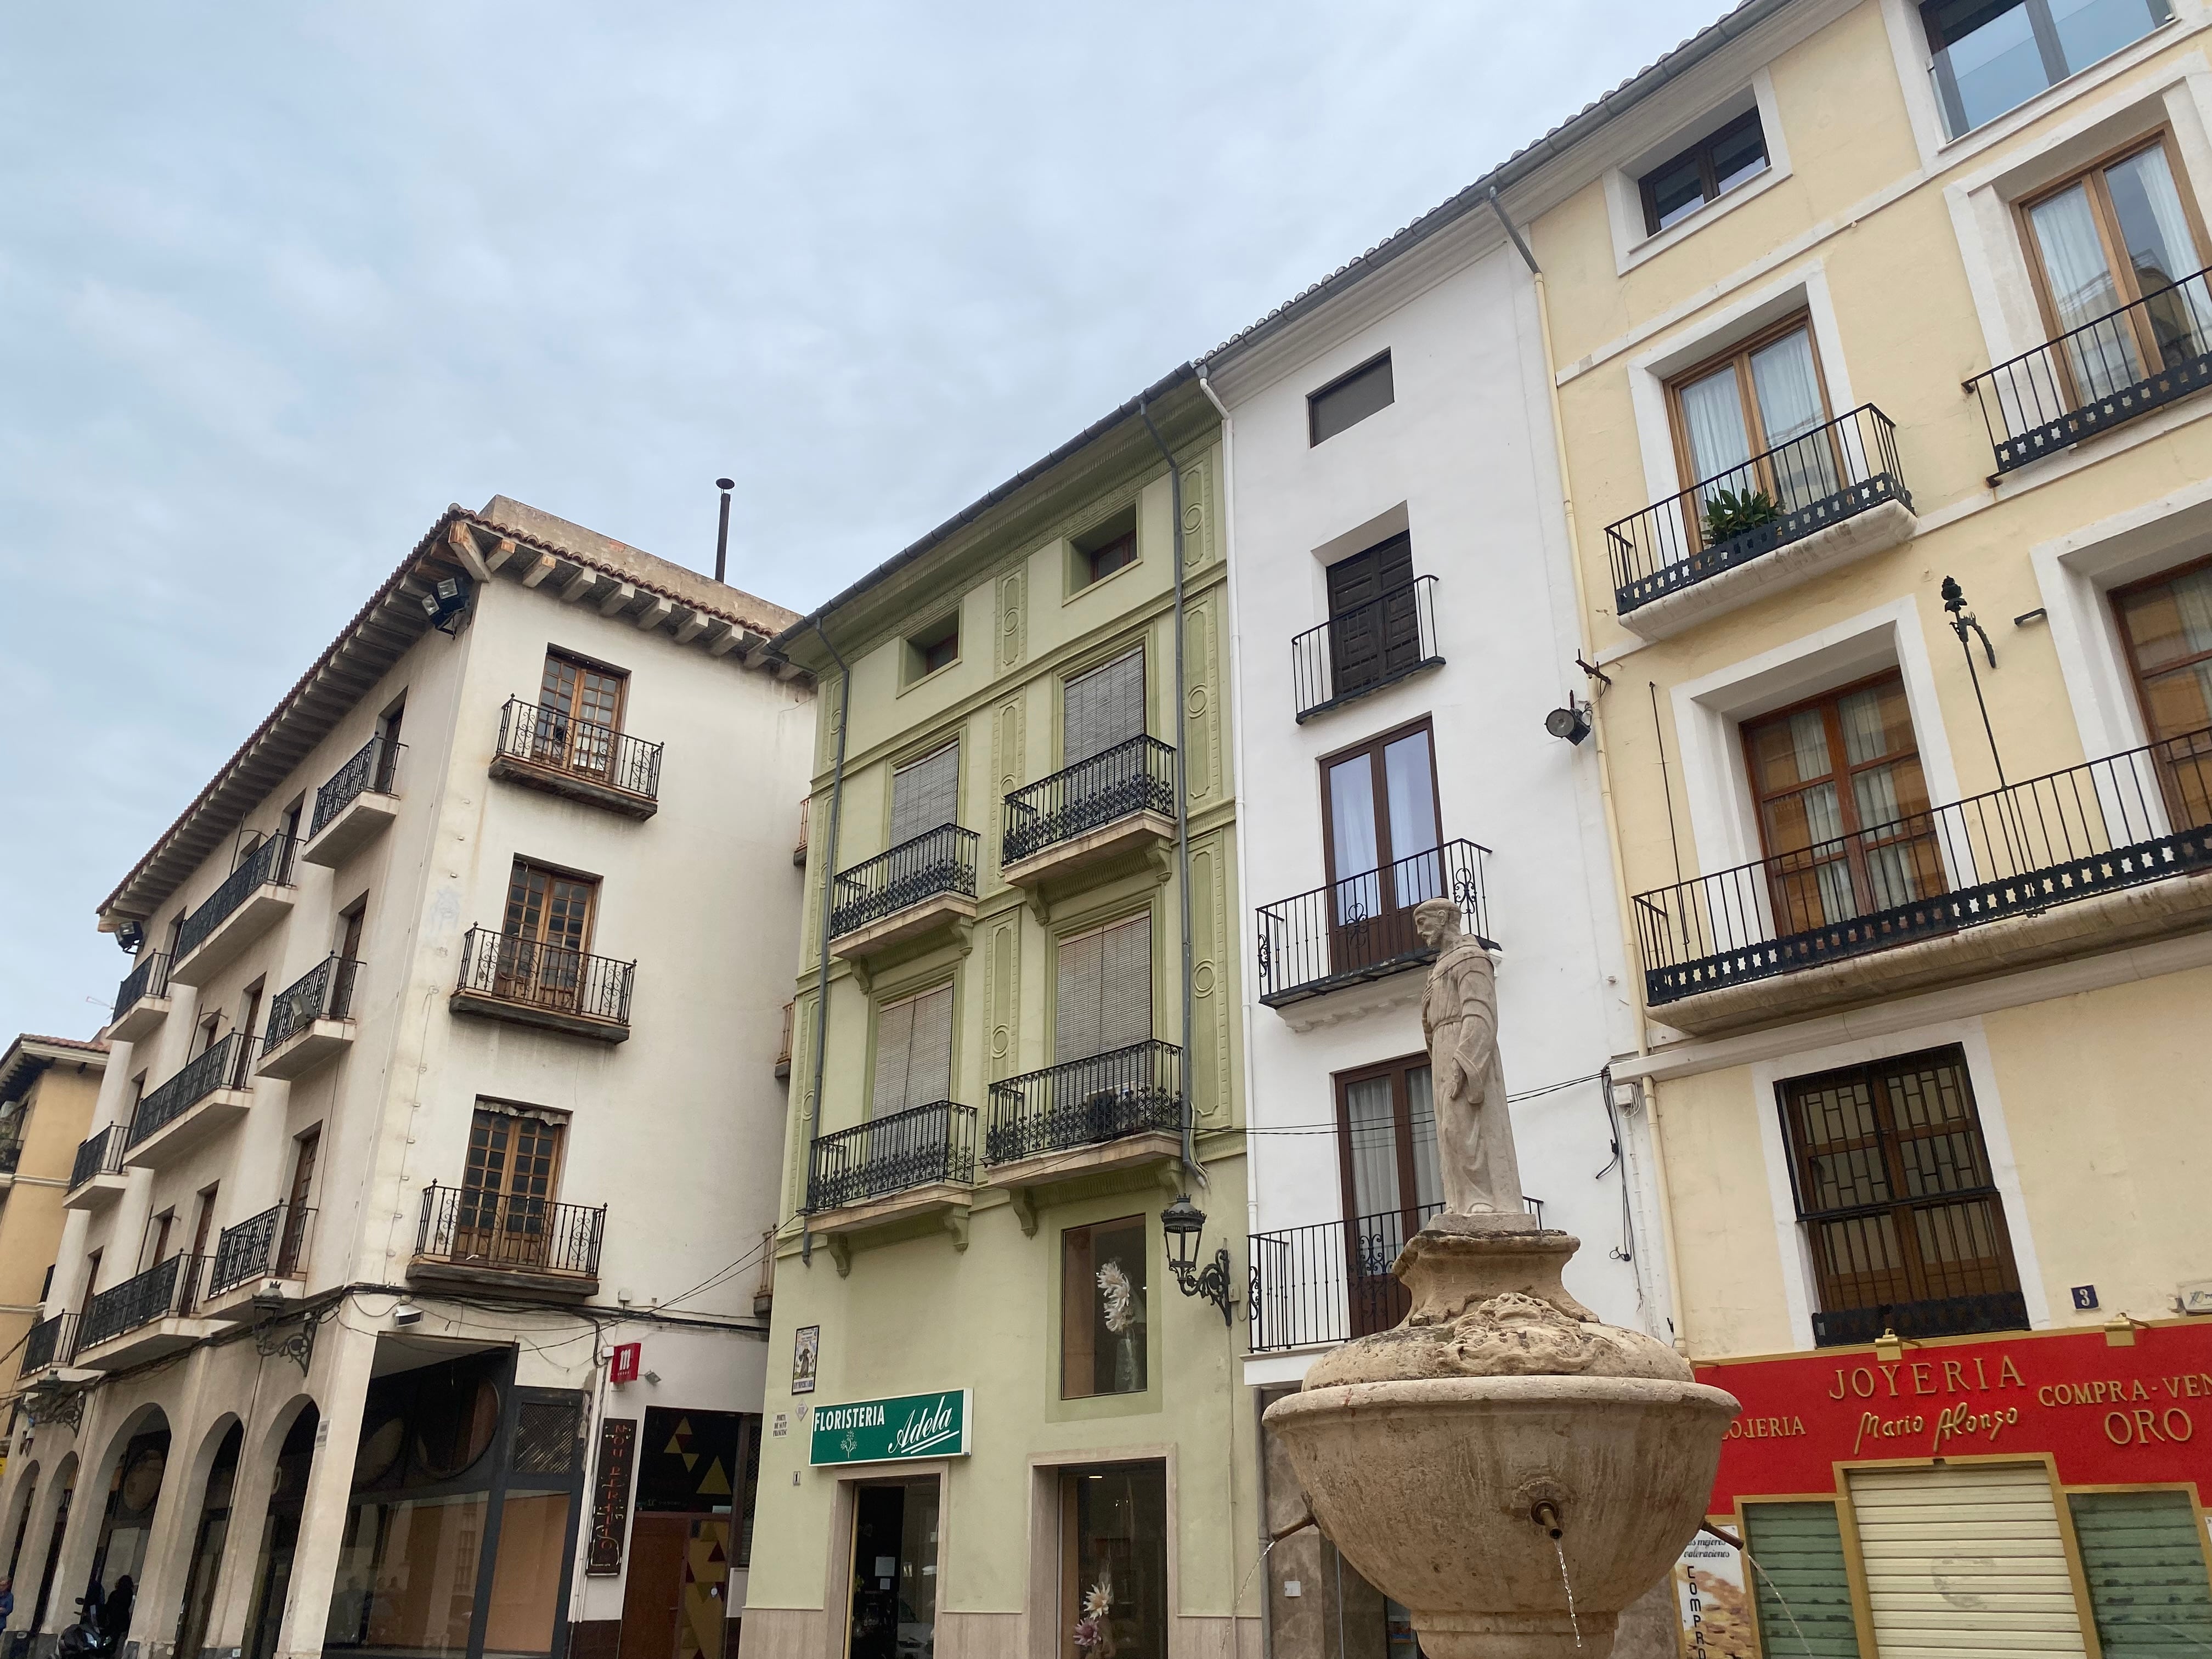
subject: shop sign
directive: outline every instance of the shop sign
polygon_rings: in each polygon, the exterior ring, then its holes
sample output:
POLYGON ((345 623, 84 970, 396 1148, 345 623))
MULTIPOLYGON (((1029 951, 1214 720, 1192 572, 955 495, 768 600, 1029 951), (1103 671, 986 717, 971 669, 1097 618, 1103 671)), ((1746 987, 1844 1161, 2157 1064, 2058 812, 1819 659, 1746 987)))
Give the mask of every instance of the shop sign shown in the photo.
POLYGON ((610 1380, 614 1385, 623 1385, 635 1381, 640 1373, 641 1344, 637 1341, 616 1345, 611 1351, 610 1380))
POLYGON ((1742 1554, 1737 1549, 1707 1533, 1700 1533, 1685 1547, 1674 1569, 1673 1581, 1679 1625, 1679 1650, 1684 1659, 1758 1659, 1742 1554))
POLYGON ((620 1573, 627 1524, 631 1476, 635 1458, 637 1426, 636 1420, 609 1418, 601 1421, 598 1462, 593 1487, 593 1512, 586 1553, 586 1576, 610 1576, 620 1573))
POLYGON ((963 1389, 830 1405, 816 1404, 811 1412, 811 1464, 822 1466, 963 1455, 969 1452, 972 1391, 963 1389))
POLYGON ((2120 1486, 2193 1480, 2212 1489, 2212 1322, 2184 1321, 1997 1338, 1908 1343, 1895 1360, 1865 1346, 1806 1355, 1697 1365, 1696 1379, 1734 1394, 1744 1409, 1728 1431, 1709 1512, 1732 1514, 1740 1498, 1833 1492, 1838 1465, 1926 1458, 2051 1454, 2060 1481, 2069 1486, 2120 1486))

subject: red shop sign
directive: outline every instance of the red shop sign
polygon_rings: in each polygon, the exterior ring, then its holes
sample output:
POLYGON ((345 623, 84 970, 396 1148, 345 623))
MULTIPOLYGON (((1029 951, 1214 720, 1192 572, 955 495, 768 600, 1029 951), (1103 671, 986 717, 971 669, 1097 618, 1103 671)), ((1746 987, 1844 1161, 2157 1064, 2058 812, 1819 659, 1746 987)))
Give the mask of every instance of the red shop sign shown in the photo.
POLYGON ((641 1344, 637 1342, 614 1345, 611 1353, 610 1381, 617 1384, 623 1384, 635 1380, 639 1375, 641 1344))
POLYGON ((2185 1321, 2134 1327, 2132 1345, 2112 1346, 2102 1329, 1906 1344, 1899 1359, 1886 1361, 1871 1347, 1825 1350, 1811 1355, 1697 1364, 1696 1380, 1731 1392, 1744 1407, 1724 1443, 1711 1512, 1729 1513, 1740 1498, 1833 1492, 1838 1464, 2049 1452, 2065 1485, 2125 1485, 2191 1480, 2212 1495, 2212 1321, 2185 1321))

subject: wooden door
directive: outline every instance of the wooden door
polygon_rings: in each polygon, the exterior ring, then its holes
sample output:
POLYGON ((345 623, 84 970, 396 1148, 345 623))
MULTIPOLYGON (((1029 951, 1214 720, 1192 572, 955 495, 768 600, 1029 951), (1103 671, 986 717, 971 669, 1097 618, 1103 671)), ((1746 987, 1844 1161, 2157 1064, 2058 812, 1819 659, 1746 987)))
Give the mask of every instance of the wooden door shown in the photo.
POLYGON ((1411 954, 1421 948, 1411 913, 1420 902, 1445 893, 1431 731, 1425 720, 1322 761, 1332 975, 1357 971, 1411 954))
POLYGON ((584 953, 587 948, 596 883, 517 860, 513 871, 503 925, 505 937, 494 989, 497 995, 550 1006, 574 1007, 580 997, 584 953))
POLYGON ((639 1514, 631 1522, 617 1659, 673 1659, 677 1650, 678 1616, 685 1582, 691 1522, 684 1516, 639 1514))
POLYGON ((604 775, 612 769, 614 742, 619 731, 624 676, 570 658, 549 653, 544 667, 533 758, 571 770, 604 775))
POLYGON ((467 1164, 456 1215, 455 1254, 526 1267, 547 1266, 551 1242, 552 1207, 560 1158, 562 1126, 534 1117, 478 1108, 472 1124, 467 1164))
POLYGON ((307 1211, 319 1153, 319 1127, 307 1131, 297 1139, 293 1177, 287 1197, 276 1268, 280 1276, 295 1275, 300 1270, 306 1231, 307 1211))
POLYGON ((1327 568, 1331 696, 1340 698, 1409 667, 1419 659, 1419 628, 1411 585, 1413 579, 1409 535, 1403 533, 1327 568))

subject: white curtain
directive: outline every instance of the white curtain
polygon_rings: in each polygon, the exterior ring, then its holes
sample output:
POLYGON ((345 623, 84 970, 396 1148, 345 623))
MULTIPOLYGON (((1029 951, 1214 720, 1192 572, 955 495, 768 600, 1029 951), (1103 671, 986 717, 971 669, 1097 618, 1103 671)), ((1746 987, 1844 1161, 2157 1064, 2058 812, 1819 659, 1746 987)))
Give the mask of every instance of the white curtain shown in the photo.
POLYGON ((1414 1204, 1421 1209, 1443 1202, 1433 1096, 1431 1072, 1425 1065, 1407 1073, 1410 1106, 1409 1121, 1415 1184, 1414 1204))
POLYGON ((1395 1124, 1393 1111, 1393 1090, 1390 1078, 1383 1077, 1352 1083, 1346 1087, 1346 1111, 1353 1200, 1358 1218, 1392 1212, 1401 1208, 1395 1124))
MULTIPOLYGON (((2174 580, 2173 587, 2185 649, 2191 655, 2212 649, 2212 567, 2205 567, 2174 580)), ((2191 671, 2197 682, 2198 695, 2204 710, 2212 714, 2212 661, 2197 663, 2191 671)))
POLYGON ((1826 424, 1822 392, 1808 331, 1799 329, 1752 354, 1750 366, 1766 444, 1774 453, 1772 464, 1779 505, 1786 511, 1802 507, 1834 493, 1838 488, 1832 447, 1826 436, 1807 437, 1826 424))
POLYGON ((1329 768, 1328 793, 1332 823, 1332 870, 1337 924, 1376 916, 1379 909, 1378 854, 1371 759, 1364 754, 1329 768))
MULTIPOLYGON (((1689 441, 1696 483, 1741 467, 1752 455, 1735 368, 1730 368, 1680 388, 1679 397, 1689 441)), ((1740 488, 1741 480, 1721 479, 1718 487, 1740 488)))
MULTIPOLYGON (((2196 274, 2203 264, 2162 146, 2154 146, 2107 168, 2106 177, 2140 294, 2149 295, 2196 274)), ((2154 327, 2171 359, 2200 355, 2212 347, 2212 296, 2200 278, 2148 303, 2154 327)))
MULTIPOLYGON (((2086 185, 2078 184, 2033 207, 2029 212, 2061 333, 2068 333, 2111 313, 2119 302, 2114 277, 2106 260, 2086 185)), ((2078 399, 2090 401, 2143 378, 2131 331, 2122 319, 2118 319, 2068 340, 2066 359, 2075 380, 2078 399)))

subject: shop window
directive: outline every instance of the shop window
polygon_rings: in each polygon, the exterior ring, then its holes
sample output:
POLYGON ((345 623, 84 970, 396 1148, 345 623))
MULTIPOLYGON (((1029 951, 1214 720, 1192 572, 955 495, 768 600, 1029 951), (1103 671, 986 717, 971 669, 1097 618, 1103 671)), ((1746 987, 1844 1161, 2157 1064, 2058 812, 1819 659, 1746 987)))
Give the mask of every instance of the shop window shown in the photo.
POLYGON ((2139 39, 2172 16, 2167 0, 1928 0, 1919 7, 1932 59, 1931 70, 1949 137, 1960 137, 2139 39))
POLYGON ((953 987, 948 983, 915 997, 887 1006, 878 1011, 872 1115, 879 1119, 911 1109, 950 1100, 953 1024, 953 987))
POLYGON ((605 775, 612 770, 616 739, 621 730, 628 676, 626 672, 557 651, 549 651, 544 667, 532 758, 581 773, 605 775))
POLYGON ((1136 510, 1133 506, 1071 541, 1070 589, 1086 586, 1138 562, 1136 510))
POLYGON ((855 1489, 848 1659, 929 1659, 933 1651, 938 1575, 939 1487, 934 1477, 903 1482, 862 1485, 855 1489))
POLYGON ((2140 1655, 2212 1649, 2212 1579, 2208 1578, 2204 1533, 2188 1491, 2172 1489, 2069 1493, 2068 1502, 2101 1652, 2109 1659, 2132 1659, 2140 1655))
POLYGON ((1329 887, 1330 963, 1340 974, 1391 960, 1421 949, 1412 920, 1415 906, 1443 893, 1439 806, 1430 726, 1425 720, 1413 727, 1383 734, 1321 762, 1326 805, 1324 850, 1329 887))
POLYGON ((1063 1470, 1060 1478, 1062 1549, 1060 1653, 1062 1659, 1168 1659, 1164 1466, 1156 1462, 1063 1470))
POLYGON ((1310 444, 1315 447, 1392 404, 1395 398, 1391 356, 1388 351, 1361 365, 1309 396, 1310 444))
POLYGON ((1339 699, 1403 673, 1422 662, 1422 647, 1409 534, 1401 532, 1375 546, 1326 567, 1331 688, 1339 699))
POLYGON ((241 1426, 234 1423, 220 1444, 208 1475, 189 1561, 175 1650, 175 1659, 198 1659, 206 1638, 231 1517, 231 1504, 243 1434, 241 1426))
POLYGON ((1901 674, 1893 672, 1744 725, 1742 731, 1778 935, 1788 936, 1893 908, 1945 890, 1946 881, 1929 811, 1929 802, 1901 674))
POLYGON ((102 1606, 103 1631, 113 1638, 115 1652, 126 1652, 124 1644, 132 1634, 137 1583, 143 1577, 147 1550, 164 1481, 171 1437, 167 1427, 133 1436, 116 1465, 104 1510, 90 1576, 90 1588, 102 1606))
POLYGON ((2023 203, 2021 207, 2042 312, 2050 338, 2066 337, 2063 347, 2053 353, 2052 372, 2066 379, 2066 406, 2081 408, 2146 379, 2150 373, 2188 363, 2212 349, 2212 300, 2203 280, 2191 281, 2203 267, 2204 237, 2166 139, 2162 135, 2119 157, 2100 161, 2023 203))
POLYGON ((1062 1234, 1061 1398, 1067 1399, 1144 1392, 1148 1383, 1146 1218, 1141 1215, 1097 1224, 1065 1230, 1062 1234))
POLYGON ((320 1419, 316 1408, 308 1405, 295 1418, 281 1446, 267 1504, 252 1580, 253 1589, 241 1659, 274 1659, 285 1607, 320 1419))
POLYGON ((1073 767, 1145 734, 1145 659, 1140 648, 1104 665, 1066 680, 1063 685, 1062 766, 1073 767))
POLYGON ((1336 1076, 1338 1136, 1346 1228, 1347 1292, 1354 1335, 1391 1328, 1401 1322, 1411 1304, 1391 1269, 1404 1244, 1443 1204, 1431 1068, 1425 1055, 1386 1062, 1336 1076))
POLYGON ((1808 319, 1800 313, 1670 380, 1668 390, 1680 469, 1686 484, 1702 484, 1686 507, 1702 545, 1715 545, 1836 495, 1847 468, 1832 428, 1824 380, 1808 319))
POLYGON ((959 657, 958 616, 957 611, 908 638, 905 643, 905 682, 910 684, 954 663, 959 657))
POLYGON ((1844 1545, 1836 1505, 1833 1502, 1763 1503, 1747 1504, 1743 1510, 1747 1549, 1760 1567, 1754 1575, 1756 1617, 1768 1653, 1786 1653, 1796 1641, 1800 1650, 1827 1659, 1858 1659, 1860 1652, 1844 1545))
POLYGON ((1756 109, 1732 120, 1649 172, 1639 181, 1647 233, 1655 235, 1733 188, 1763 173, 1768 167, 1767 147, 1756 109))
POLYGON ((1126 921, 1060 941, 1057 951, 1054 1060, 1063 1062, 1117 1052, 1146 1042, 1152 1035, 1152 975, 1151 917, 1148 910, 1126 921))
POLYGON ((2174 829, 2212 824, 2212 559, 2115 591, 2113 603, 2128 651, 2129 660, 2174 829))
POLYGON ((940 827, 957 823, 960 748, 956 741, 927 757, 897 769, 893 775, 892 804, 887 846, 896 848, 940 827))
POLYGON ((1779 1085, 1796 1200, 1819 1282, 1816 1336, 1824 1342, 1865 1342, 1890 1328, 1906 1337, 2023 1328, 2026 1322, 2019 1279, 1962 1050, 1953 1046, 1784 1082, 1779 1085))

